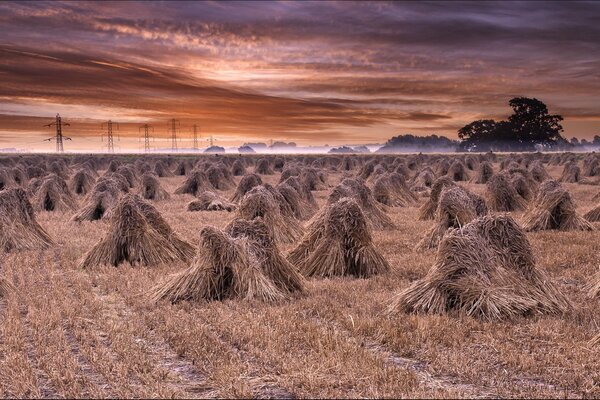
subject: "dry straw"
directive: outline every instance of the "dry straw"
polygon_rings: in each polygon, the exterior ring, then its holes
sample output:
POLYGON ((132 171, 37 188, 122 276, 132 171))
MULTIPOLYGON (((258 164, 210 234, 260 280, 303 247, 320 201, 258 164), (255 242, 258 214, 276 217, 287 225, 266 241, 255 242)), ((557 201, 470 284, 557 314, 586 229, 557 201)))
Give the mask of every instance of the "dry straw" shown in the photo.
POLYGON ((492 320, 535 313, 563 313, 569 311, 572 307, 569 301, 551 282, 544 272, 536 267, 531 247, 525 233, 509 215, 493 215, 479 218, 462 228, 451 230, 446 233, 439 246, 435 263, 426 276, 400 292, 395 298, 389 308, 389 313, 404 312, 441 314, 450 313, 464 314, 488 320, 492 320))
POLYGON ((236 299, 271 301, 276 301, 289 298, 292 293, 302 293, 304 289, 304 280, 290 263, 286 261, 280 253, 267 227, 259 218, 253 221, 239 220, 233 221, 225 232, 213 227, 206 227, 201 230, 199 246, 195 258, 188 269, 172 276, 149 292, 149 296, 152 301, 166 300, 173 303, 185 300, 189 301, 236 299))
POLYGON ((484 200, 479 196, 470 192, 463 188, 458 186, 446 187, 442 192, 439 199, 435 217, 435 222, 433 227, 426 233, 424 238, 417 244, 417 249, 429 249, 436 248, 444 235, 449 228, 459 228, 467 224, 479 216, 485 215, 487 211, 484 200))
POLYGON ((119 184, 115 179, 104 176, 98 179, 93 188, 84 201, 83 205, 77 213, 71 219, 76 222, 91 221, 110 218, 113 210, 119 199, 124 192, 120 189, 119 184))
POLYGON ((236 205, 230 202, 224 198, 215 193, 211 191, 206 191, 197 196, 198 198, 189 203, 187 207, 187 211, 225 211, 230 212, 236 210, 236 205))
POLYGON ((593 226, 583 218, 577 214, 575 204, 571 197, 570 193, 558 182, 554 180, 547 180, 540 185, 537 195, 535 199, 523 217, 523 228, 528 231, 553 230, 559 230, 563 231, 574 230, 593 230, 593 226))
POLYGON ((436 179, 432 186, 430 196, 426 202, 420 207, 419 212, 419 220, 430 220, 434 219, 436 210, 438 205, 439 197, 444 188, 457 186, 455 182, 450 178, 446 176, 443 176, 437 179, 436 179))
POLYGON ((262 184, 262 180, 260 176, 256 174, 250 174, 243 176, 239 182, 235 192, 231 199, 232 202, 239 202, 244 196, 248 192, 253 188, 262 184))
POLYGON ((32 205, 36 210, 45 211, 68 211, 73 210, 77 207, 76 202, 64 179, 55 174, 50 174, 39 181, 39 184, 32 198, 32 205))
POLYGON ((140 194, 142 198, 149 200, 166 200, 170 198, 169 193, 164 189, 163 189, 157 176, 152 173, 143 173, 141 180, 140 194))
POLYGON ((599 204, 589 211, 583 216, 587 221, 594 222, 600 222, 600 204, 599 204))
POLYGON ((474 178, 474 183, 482 184, 486 184, 491 178, 494 174, 494 170, 492 164, 487 161, 482 161, 477 168, 477 174, 475 180, 474 178))
POLYGON ((88 194, 95 184, 96 178, 93 174, 84 169, 81 169, 75 173, 71 181, 70 186, 73 193, 80 195, 84 195, 88 194))
POLYGON ((250 221, 256 218, 262 218, 270 230, 272 235, 277 243, 293 243, 301 237, 303 233, 303 229, 296 219, 293 217, 293 213, 282 196, 270 185, 261 185, 253 188, 242 198, 238 208, 236 217, 250 221))
POLYGON ((193 169, 188 175, 183 183, 180 187, 176 189, 175 194, 190 194, 195 196, 207 190, 211 190, 212 186, 209 181, 208 178, 204 172, 198 169, 193 169))
MULTIPOLYGON (((346 178, 333 189, 328 199, 328 204, 332 204, 343 198, 348 197, 354 199, 358 204, 372 229, 379 230, 387 230, 396 229, 391 219, 386 213, 382 205, 377 202, 373 196, 372 191, 366 186, 362 180, 351 178, 346 178)), ((324 208, 320 213, 326 212, 324 208)))
POLYGON ((373 245, 371 232, 364 214, 356 201, 350 198, 342 198, 336 202, 328 205, 323 213, 314 219, 307 233, 297 247, 289 253, 288 258, 300 271, 305 276, 329 277, 349 275, 359 277, 367 277, 389 271, 388 263, 373 245))
POLYGON ((486 184, 486 200, 490 210, 501 212, 518 211, 525 209, 526 205, 526 201, 519 194, 512 183, 510 174, 505 171, 493 175, 486 184))
POLYGON ((5 189, 0 192, 0 249, 5 252, 10 252, 14 250, 33 250, 44 249, 48 247, 53 243, 51 239, 44 229, 37 223, 32 205, 28 200, 26 192, 22 188, 5 189))
POLYGON ((194 251, 192 246, 178 237, 156 209, 148 202, 135 195, 125 195, 119 202, 114 211, 108 232, 84 257, 81 263, 81 268, 87 268, 99 265, 110 265, 117 266, 124 262, 128 262, 132 265, 153 265, 171 262, 178 260, 188 261, 193 257, 194 251))
POLYGON ((403 176, 395 172, 390 173, 385 173, 376 178, 373 187, 373 195, 376 201, 390 207, 402 207, 415 206, 417 203, 417 198, 413 192, 408 187, 403 176))

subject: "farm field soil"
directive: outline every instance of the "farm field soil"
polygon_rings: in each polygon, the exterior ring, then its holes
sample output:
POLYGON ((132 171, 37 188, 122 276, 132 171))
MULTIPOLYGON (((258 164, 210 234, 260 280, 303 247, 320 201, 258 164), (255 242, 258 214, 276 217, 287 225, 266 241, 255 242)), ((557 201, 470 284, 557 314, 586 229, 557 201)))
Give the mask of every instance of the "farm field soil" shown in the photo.
MULTIPOLYGON (((600 267, 600 223, 593 232, 551 232, 527 233, 538 264, 577 307, 567 315, 528 316, 499 322, 487 322, 467 317, 399 314, 389 315, 385 312, 394 294, 425 274, 434 262, 435 250, 419 251, 414 249, 433 221, 418 221, 418 207, 388 208, 397 230, 373 232, 375 244, 391 265, 391 273, 367 279, 340 278, 308 281, 307 296, 275 304, 234 300, 208 303, 150 304, 144 293, 170 274, 187 267, 182 263, 150 267, 105 267, 82 270, 77 266, 82 256, 107 232, 107 222, 70 222, 73 213, 39 212, 36 218, 58 244, 46 250, 11 253, 0 258, 0 271, 17 288, 0 302, 0 397, 198 397, 320 398, 393 397, 600 397, 600 348, 589 343, 600 331, 600 300, 587 298, 587 286, 600 267)), ((226 212, 187 212, 186 207, 194 196, 173 194, 185 177, 159 178, 171 199, 153 202, 177 234, 196 245, 200 229, 207 224, 223 228, 234 216, 226 212)), ((598 186, 563 183, 575 199, 580 215, 593 208, 598 186)), ((486 185, 459 183, 482 195, 486 185)), ((313 192, 322 207, 330 190, 313 192)), ((342 174, 328 173, 331 186, 342 180, 342 174)), ((264 181, 277 184, 280 174, 262 176, 264 181)), ((558 179, 563 167, 546 167, 558 179)), ((230 199, 235 189, 220 193, 230 199)), ((518 222, 523 213, 512 213, 518 222)), ((286 253, 293 245, 280 246, 286 253)))

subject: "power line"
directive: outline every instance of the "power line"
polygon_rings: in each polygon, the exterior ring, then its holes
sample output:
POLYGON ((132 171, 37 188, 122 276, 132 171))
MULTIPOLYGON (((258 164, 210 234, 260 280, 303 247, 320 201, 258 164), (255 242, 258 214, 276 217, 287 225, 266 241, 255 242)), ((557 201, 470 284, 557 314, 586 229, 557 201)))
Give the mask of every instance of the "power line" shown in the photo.
POLYGON ((73 140, 69 137, 63 137, 62 132, 62 126, 70 126, 70 124, 62 122, 61 116, 57 113, 55 122, 48 124, 43 126, 50 127, 54 125, 56 128, 56 135, 43 141, 49 141, 56 140, 56 152, 60 153, 64 152, 63 144, 63 140, 73 140))

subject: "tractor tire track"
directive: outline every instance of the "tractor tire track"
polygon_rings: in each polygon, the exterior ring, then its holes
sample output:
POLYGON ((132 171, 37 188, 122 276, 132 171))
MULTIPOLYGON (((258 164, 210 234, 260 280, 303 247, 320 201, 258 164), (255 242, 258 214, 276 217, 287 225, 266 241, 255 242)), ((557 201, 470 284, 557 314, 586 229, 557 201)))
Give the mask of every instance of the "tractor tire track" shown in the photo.
MULTIPOLYGON (((85 380, 102 391, 104 397, 115 398, 115 393, 112 387, 103 375, 99 373, 83 354, 81 350, 78 342, 68 325, 65 322, 63 317, 61 323, 63 334, 73 357, 77 363, 79 369, 85 380)), ((46 263, 40 263, 40 271, 43 275, 43 280, 48 289, 56 287, 46 263)), ((59 246, 55 248, 52 260, 55 270, 60 270, 60 257, 61 255, 59 246)), ((87 390, 83 393, 83 397, 96 397, 87 390)))
POLYGON ((414 373, 422 385, 433 390, 449 390, 463 394, 471 398, 496 398, 500 396, 489 388, 475 385, 463 382, 454 377, 446 375, 435 375, 429 372, 426 362, 401 356, 388 349, 383 345, 367 338, 358 338, 354 336, 352 332, 343 327, 334 321, 327 320, 319 316, 311 316, 310 318, 316 325, 325 329, 330 328, 337 334, 341 335, 345 339, 367 349, 375 356, 381 359, 389 365, 409 370, 414 373))
POLYGON ((257 376, 249 382, 254 394, 254 398, 261 399, 269 399, 273 398, 282 399, 297 399, 296 395, 279 386, 275 383, 266 381, 259 374, 260 369, 258 366, 260 363, 254 355, 233 343, 209 325, 206 325, 206 328, 219 343, 226 348, 230 348, 234 354, 235 354, 248 365, 252 368, 253 375, 257 376))
MULTIPOLYGON (((147 330, 145 336, 137 335, 132 339, 143 347, 145 351, 156 363, 158 367, 167 372, 169 376, 174 377, 173 382, 168 382, 174 391, 184 394, 180 397, 193 398, 205 398, 216 397, 216 392, 207 383, 207 378, 197 370, 193 363, 178 354, 166 341, 151 330, 147 330)), ((135 321, 135 314, 126 304, 122 298, 114 299, 114 301, 103 301, 103 296, 97 293, 97 290, 93 290, 95 296, 102 305, 110 307, 113 315, 119 315, 119 319, 135 321)))

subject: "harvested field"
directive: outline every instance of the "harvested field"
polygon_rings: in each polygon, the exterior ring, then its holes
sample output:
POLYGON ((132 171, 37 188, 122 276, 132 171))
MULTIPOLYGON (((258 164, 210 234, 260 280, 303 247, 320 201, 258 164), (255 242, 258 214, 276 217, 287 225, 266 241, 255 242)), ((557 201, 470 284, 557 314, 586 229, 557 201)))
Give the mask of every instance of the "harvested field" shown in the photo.
MULTIPOLYGON (((303 278, 301 294, 287 295, 276 301, 264 301, 257 296, 224 296, 209 300, 155 301, 149 294, 153 288, 196 264, 178 257, 159 257, 133 266, 117 253, 118 267, 99 262, 83 270, 80 260, 100 241, 115 232, 124 197, 113 182, 110 202, 98 200, 97 177, 86 173, 91 181, 88 193, 78 195, 68 187, 75 202, 69 207, 56 207, 51 211, 34 205, 35 219, 25 232, 20 221, 0 215, 0 228, 14 240, 34 229, 42 239, 39 245, 6 246, 11 251, 0 253, 0 397, 191 398, 280 398, 433 397, 452 398, 503 397, 600 398, 599 376, 600 298, 593 289, 600 281, 600 222, 589 222, 594 230, 559 230, 523 231, 530 245, 536 268, 572 306, 565 311, 516 313, 494 319, 474 317, 465 312, 429 313, 388 311, 396 295, 425 277, 437 260, 437 248, 414 249, 438 222, 435 218, 442 184, 431 202, 425 183, 412 202, 392 207, 367 199, 377 207, 377 215, 391 220, 384 230, 369 228, 373 246, 389 267, 361 279, 354 276, 303 278), (90 215, 103 203, 110 203, 111 215, 100 219, 72 217, 90 208, 90 215)), ((228 233, 230 242, 245 243, 244 235, 234 234, 230 225, 235 218, 270 220, 270 215, 244 214, 249 205, 242 199, 259 181, 253 177, 237 188, 245 174, 259 173, 262 183, 276 187, 288 165, 298 165, 301 170, 326 172, 327 184, 311 179, 315 218, 321 217, 333 190, 346 178, 360 179, 364 165, 390 165, 395 157, 409 167, 415 156, 348 155, 332 169, 327 156, 285 156, 245 155, 241 157, 171 155, 171 165, 160 155, 144 157, 169 199, 149 202, 164 218, 148 229, 167 239, 184 241, 198 255, 200 232, 208 226, 228 233), (217 208, 189 212, 187 207, 207 190, 214 192, 215 199, 232 199, 243 212, 217 208), (214 186, 196 166, 204 162, 229 168, 234 184, 214 186), (278 168, 281 157, 286 166, 278 168)), ((109 168, 117 169, 135 184, 132 194, 142 190, 142 173, 135 169, 136 156, 98 156, 96 162, 98 176, 104 176, 109 168)), ((598 207, 598 186, 563 179, 560 185, 568 191, 578 216, 598 207)), ((71 157, 35 156, 42 159, 42 179, 62 165, 63 180, 70 183, 78 171, 71 157)), ((488 200, 488 180, 480 178, 481 164, 468 172, 474 180, 451 180, 447 187, 459 186, 488 200)), ((406 168, 408 188, 428 166, 437 179, 448 173, 436 170, 434 156, 421 156, 418 168, 406 168)), ((277 221, 279 209, 267 203, 276 213, 277 229, 290 229, 291 222, 309 234, 310 221, 286 216, 287 227, 277 221)), ((541 155, 533 155, 552 179, 560 180, 565 166, 549 164, 541 155)), ((299 231, 296 240, 276 240, 277 251, 285 258, 303 237, 299 231)), ((264 266, 264 258, 275 253, 255 250, 242 252, 255 265, 264 266)), ((522 228, 526 209, 507 212, 522 228)), ((498 171, 508 155, 498 154, 489 171, 498 171)), ((585 154, 572 154, 583 172, 585 154)), ((471 217, 448 225, 459 230, 471 217)), ((464 155, 447 156, 450 165, 464 155)), ((361 182, 373 190, 374 180, 361 182)), ((37 194, 29 193, 29 200, 33 205, 37 194)), ((35 165, 24 155, 23 163, 35 165)))

